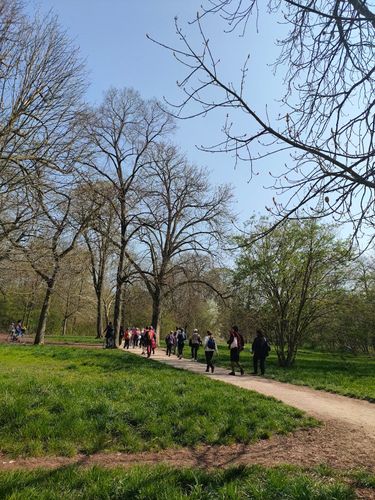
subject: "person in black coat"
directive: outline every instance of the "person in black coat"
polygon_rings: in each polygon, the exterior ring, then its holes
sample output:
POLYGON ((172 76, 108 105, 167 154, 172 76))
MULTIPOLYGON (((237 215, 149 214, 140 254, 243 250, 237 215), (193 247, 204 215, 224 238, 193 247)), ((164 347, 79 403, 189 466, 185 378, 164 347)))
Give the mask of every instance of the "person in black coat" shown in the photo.
POLYGON ((253 342, 251 351, 253 354, 253 375, 256 375, 258 371, 258 361, 260 365, 261 374, 264 375, 265 371, 265 360, 269 353, 270 347, 268 342, 261 330, 256 330, 256 337, 253 342))

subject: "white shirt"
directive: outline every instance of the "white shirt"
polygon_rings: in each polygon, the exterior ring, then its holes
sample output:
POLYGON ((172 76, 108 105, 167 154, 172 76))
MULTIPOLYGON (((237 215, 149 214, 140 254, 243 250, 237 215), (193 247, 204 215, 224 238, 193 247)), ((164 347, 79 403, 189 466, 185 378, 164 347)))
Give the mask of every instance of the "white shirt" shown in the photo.
POLYGON ((230 345, 230 349, 237 348, 238 348, 238 341, 236 336, 234 336, 232 343, 230 345))

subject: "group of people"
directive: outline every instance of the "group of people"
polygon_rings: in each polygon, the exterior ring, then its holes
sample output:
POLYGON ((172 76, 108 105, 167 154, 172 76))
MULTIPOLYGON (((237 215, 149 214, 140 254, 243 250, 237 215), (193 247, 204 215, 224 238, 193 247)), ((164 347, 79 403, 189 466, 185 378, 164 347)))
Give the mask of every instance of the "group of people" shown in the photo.
MULTIPOLYGON (((203 346, 207 365, 206 372, 214 372, 213 357, 215 352, 218 352, 217 344, 212 333, 208 330, 203 341, 197 329, 194 329, 192 334, 189 339, 189 346, 191 349, 191 359, 194 361, 198 361, 198 351, 200 346, 203 346)), ((186 332, 181 328, 176 328, 176 331, 172 331, 165 337, 166 347, 166 352, 167 356, 170 356, 175 353, 180 360, 183 356, 183 352, 187 338, 186 332)))
POLYGON ((26 328, 23 324, 22 320, 18 320, 17 323, 12 321, 9 327, 9 340, 14 342, 21 341, 26 332, 26 328))
MULTIPOLYGON (((203 346, 206 360, 206 372, 214 373, 214 366, 213 362, 215 353, 218 353, 217 343, 212 333, 208 330, 203 341, 197 329, 194 329, 188 341, 191 349, 191 358, 194 362, 198 360, 198 351, 200 346, 203 346)), ((230 354, 231 370, 229 375, 234 376, 236 373, 236 368, 242 376, 245 372, 240 362, 240 353, 244 348, 245 342, 243 337, 239 330, 238 326, 234 325, 230 331, 227 343, 230 350, 230 354)), ((256 337, 252 343, 251 350, 253 357, 253 370, 252 374, 257 375, 259 366, 262 376, 265 372, 265 360, 271 349, 270 344, 261 330, 257 330, 256 337)), ((167 357, 175 353, 180 360, 182 357, 185 344, 187 340, 187 336, 184 330, 180 328, 176 328, 176 330, 169 333, 165 339, 167 357)))
MULTIPOLYGON (((121 324, 119 331, 119 345, 126 349, 139 347, 142 348, 142 355, 146 355, 150 358, 151 354, 155 354, 156 343, 156 334, 154 328, 151 326, 140 329, 141 328, 125 328, 121 324)), ((109 322, 105 330, 105 348, 115 348, 115 333, 113 323, 109 322)))
MULTIPOLYGON (((253 370, 252 374, 255 375, 258 373, 258 365, 260 368, 261 374, 264 375, 265 371, 265 361, 271 349, 270 345, 261 329, 256 330, 256 336, 253 342, 252 341, 251 351, 253 355, 253 370)), ((236 368, 238 368, 242 376, 244 372, 242 365, 240 363, 240 354, 244 347, 245 341, 237 326, 233 326, 230 333, 227 343, 230 350, 231 372, 228 374, 234 376, 236 368)))
MULTIPOLYGON (((191 359, 198 362, 198 350, 202 346, 204 351, 206 362, 206 372, 214 373, 214 354, 218 352, 218 348, 217 343, 211 331, 207 330, 205 337, 202 339, 197 329, 193 330, 192 334, 188 337, 184 328, 176 327, 176 329, 169 332, 165 338, 166 350, 167 356, 176 355, 178 359, 182 359, 186 341, 191 349, 191 359)), ((152 326, 141 328, 125 328, 121 325, 119 333, 119 345, 126 349, 138 347, 142 349, 142 355, 149 357, 154 354, 157 344, 156 332, 152 326)), ((231 328, 227 342, 230 353, 231 372, 228 374, 232 376, 236 375, 236 369, 243 376, 244 370, 240 362, 240 356, 245 344, 244 338, 240 332, 238 326, 235 325, 231 328)), ((262 375, 265 373, 265 361, 271 349, 268 341, 262 331, 258 329, 256 332, 256 336, 251 346, 251 350, 253 357, 253 370, 252 374, 256 375, 259 368, 262 375)), ((105 331, 106 345, 107 348, 115 347, 114 330, 111 321, 107 326, 105 331)))

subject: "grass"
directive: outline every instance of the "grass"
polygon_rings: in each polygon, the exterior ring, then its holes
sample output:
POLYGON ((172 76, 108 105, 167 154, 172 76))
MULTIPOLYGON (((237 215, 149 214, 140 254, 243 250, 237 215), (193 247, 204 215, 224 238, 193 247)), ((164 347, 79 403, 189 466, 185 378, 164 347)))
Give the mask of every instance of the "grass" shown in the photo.
POLYGON ((301 411, 282 404, 273 399, 192 374, 171 368, 156 362, 151 362, 121 351, 54 346, 1 345, 0 352, 2 361, 0 365, 0 451, 15 456, 71 455, 101 451, 135 452, 185 446, 245 443, 267 438, 275 433, 283 433, 317 424, 314 420, 305 416, 301 411))
MULTIPOLYGON (((293 367, 285 369, 278 366, 274 350, 266 360, 266 377, 299 385, 306 385, 318 389, 375 402, 375 357, 360 355, 356 356, 317 352, 306 350, 300 350, 297 355, 296 361, 293 367)), ((219 354, 215 362, 217 366, 230 367, 228 346, 219 346, 219 354)), ((253 369, 252 364, 252 356, 249 350, 249 345, 246 345, 245 349, 241 354, 241 363, 244 367, 246 373, 251 373, 253 369)), ((204 353, 201 347, 198 354, 200 362, 204 362, 204 353)), ((190 349, 185 347, 185 357, 189 357, 190 349)))
POLYGON ((103 345, 105 341, 105 338, 99 339, 94 336, 90 336, 64 335, 66 336, 58 335, 46 335, 45 340, 47 344, 50 342, 69 343, 90 344, 94 344, 103 345))
POLYGON ((318 469, 304 471, 296 467, 286 466, 267 468, 259 466, 230 468, 226 470, 214 470, 210 471, 172 468, 161 466, 154 467, 149 465, 125 470, 115 469, 109 470, 96 467, 88 469, 71 466, 51 471, 40 470, 32 471, 0 472, 0 497, 15 500, 56 500, 69 498, 91 500, 105 499, 110 500, 120 499, 145 500, 211 499, 232 500, 244 499, 265 500, 309 500, 351 500, 356 498, 354 489, 358 484, 350 477, 340 476, 335 473, 328 473, 325 468, 322 474, 318 469))

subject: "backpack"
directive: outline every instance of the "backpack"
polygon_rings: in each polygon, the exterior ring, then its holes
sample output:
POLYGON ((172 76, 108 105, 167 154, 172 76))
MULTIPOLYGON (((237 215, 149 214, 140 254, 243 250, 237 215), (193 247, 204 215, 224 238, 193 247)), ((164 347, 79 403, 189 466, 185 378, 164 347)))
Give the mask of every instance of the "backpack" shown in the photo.
POLYGON ((216 345, 215 340, 211 337, 209 337, 207 343, 207 348, 210 349, 216 349, 216 345))

